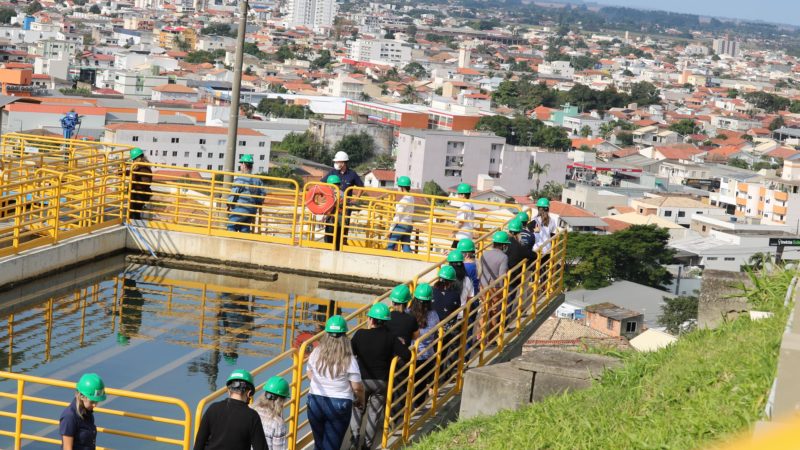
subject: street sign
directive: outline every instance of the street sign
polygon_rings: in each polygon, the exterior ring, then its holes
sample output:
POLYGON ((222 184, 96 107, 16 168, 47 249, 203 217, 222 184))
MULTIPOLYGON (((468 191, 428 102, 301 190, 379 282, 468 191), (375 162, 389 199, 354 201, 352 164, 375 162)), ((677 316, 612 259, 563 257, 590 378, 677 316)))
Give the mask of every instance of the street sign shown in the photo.
POLYGON ((780 247, 787 246, 796 247, 800 246, 800 237, 793 238, 769 238, 769 246, 782 246, 780 247))

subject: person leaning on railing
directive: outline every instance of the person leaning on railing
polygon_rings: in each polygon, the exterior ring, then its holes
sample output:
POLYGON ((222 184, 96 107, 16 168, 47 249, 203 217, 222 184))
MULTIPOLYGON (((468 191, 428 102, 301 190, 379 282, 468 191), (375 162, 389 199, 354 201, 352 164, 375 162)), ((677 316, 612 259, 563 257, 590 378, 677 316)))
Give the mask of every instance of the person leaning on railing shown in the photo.
POLYGON ((454 240, 452 244, 452 248, 456 248, 460 240, 473 238, 474 223, 474 206, 466 200, 470 199, 472 190, 471 186, 466 183, 460 183, 457 187, 457 197, 462 201, 456 216, 456 220, 454 224, 457 230, 453 232, 454 240))
POLYGON ((398 242, 402 243, 402 251, 409 253, 413 252, 410 245, 411 239, 411 233, 413 229, 414 197, 408 194, 410 192, 411 184, 410 178, 406 176, 402 176, 397 179, 397 186, 399 191, 405 193, 395 205, 395 212, 390 229, 389 243, 386 249, 393 251, 397 248, 398 242))
MULTIPOLYGON (((434 368, 434 363, 427 361, 433 357, 435 348, 434 340, 437 336, 432 332, 419 343, 416 361, 416 369, 414 373, 414 397, 418 397, 412 402, 415 409, 425 403, 429 384, 433 381, 430 375, 434 368)), ((429 284, 424 282, 418 284, 414 292, 414 300, 412 304, 411 311, 418 323, 420 336, 424 335, 438 324, 439 317, 433 306, 433 290, 429 284)))
POLYGON ((151 186, 152 180, 152 170, 147 164, 149 163, 141 148, 135 147, 130 152, 130 159, 131 165, 128 169, 133 171, 131 175, 129 215, 130 219, 134 220, 141 219, 145 205, 152 198, 152 190, 151 186))
POLYGON ((380 433, 382 429, 391 361, 396 356, 406 360, 410 359, 411 354, 407 346, 385 326, 392 319, 389 307, 382 303, 375 303, 368 312, 368 328, 356 331, 352 339, 352 348, 358 362, 360 372, 365 391, 366 411, 354 408, 350 425, 352 437, 350 449, 371 449, 374 443, 380 442, 382 437, 380 433), (363 446, 358 447, 363 417, 366 413, 367 423, 365 429, 363 446))
POLYGON ((262 425, 269 450, 288 450, 288 427, 283 419, 282 414, 286 400, 290 397, 290 387, 286 380, 279 376, 272 376, 265 384, 263 388, 264 395, 259 398, 252 407, 260 416, 262 425))
POLYGON ((542 282, 546 281, 546 276, 547 272, 546 268, 549 260, 552 246, 552 239, 557 233, 558 229, 556 223, 549 215, 550 203, 549 199, 544 197, 537 200, 537 217, 536 215, 528 226, 532 229, 534 236, 533 252, 541 252, 541 264, 542 282))
POLYGON ((195 440, 194 450, 252 450, 268 450, 267 444, 259 414, 248 406, 249 402, 255 391, 252 375, 247 370, 235 369, 226 381, 229 398, 213 403, 202 416, 195 440))
POLYGON ((313 350, 308 360, 307 373, 310 381, 307 410, 307 414, 314 441, 314 448, 318 450, 339 450, 343 441, 350 421, 353 408, 364 408, 365 393, 358 364, 354 355, 351 342, 347 335, 347 323, 341 315, 334 315, 326 322, 325 331, 318 346, 313 350))
POLYGON ((63 450, 96 450, 97 429, 94 421, 93 410, 98 403, 106 400, 105 388, 102 379, 95 373, 85 373, 76 384, 76 390, 74 398, 67 408, 63 410, 59 422, 59 432, 61 438, 63 450))
POLYGON ((488 288, 488 300, 486 304, 482 305, 480 325, 487 331, 487 335, 479 337, 488 340, 492 340, 498 330, 495 329, 500 317, 500 303, 503 291, 503 286, 493 282, 505 276, 508 269, 508 257, 506 253, 510 242, 509 234, 504 231, 496 231, 492 237, 492 247, 483 252, 479 260, 480 286, 482 290, 488 288))
POLYGON ((251 226, 255 221, 259 206, 263 204, 266 191, 263 187, 264 185, 261 179, 251 176, 254 161, 252 154, 242 154, 239 161, 241 174, 235 177, 227 203, 227 208, 230 213, 228 219, 227 227, 228 231, 247 233, 251 233, 251 226))
MULTIPOLYGON (((342 197, 349 194, 346 190, 351 187, 358 187, 363 188, 364 184, 359 175, 353 170, 349 168, 349 157, 347 153, 339 150, 334 156, 333 161, 333 168, 324 176, 319 180, 323 183, 331 183, 330 176, 337 176, 339 180, 338 184, 342 197)), ((364 191, 357 191, 353 197, 345 199, 348 203, 348 209, 344 221, 339 224, 340 229, 346 228, 349 224, 350 215, 352 214, 351 201, 359 198, 364 191)), ((342 232, 346 241, 348 229, 344 229, 342 232)), ((339 239, 336 239, 337 251, 339 239)))

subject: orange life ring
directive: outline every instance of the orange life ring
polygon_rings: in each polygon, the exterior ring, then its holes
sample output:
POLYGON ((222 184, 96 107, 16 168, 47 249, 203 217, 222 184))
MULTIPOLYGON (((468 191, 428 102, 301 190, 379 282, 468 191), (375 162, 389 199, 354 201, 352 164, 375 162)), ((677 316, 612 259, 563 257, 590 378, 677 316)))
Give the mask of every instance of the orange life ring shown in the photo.
POLYGON ((332 186, 328 185, 313 185, 306 193, 304 201, 307 208, 313 213, 319 215, 323 215, 328 213, 333 209, 336 204, 336 195, 332 186))

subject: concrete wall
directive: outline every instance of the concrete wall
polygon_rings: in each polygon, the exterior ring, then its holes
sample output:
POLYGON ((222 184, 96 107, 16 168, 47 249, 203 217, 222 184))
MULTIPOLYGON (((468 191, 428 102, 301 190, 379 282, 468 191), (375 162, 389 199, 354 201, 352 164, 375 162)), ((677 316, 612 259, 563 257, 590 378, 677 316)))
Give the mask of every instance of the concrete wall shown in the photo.
POLYGON ((703 278, 698 305, 698 328, 714 328, 721 324, 726 318, 730 320, 751 309, 746 298, 742 296, 742 282, 749 286, 749 277, 743 273, 706 269, 703 274, 703 278))
POLYGON ((332 273, 354 277, 386 279, 396 281, 407 281, 431 266, 431 263, 385 257, 381 257, 298 247, 228 238, 213 237, 187 233, 141 228, 137 228, 147 245, 135 236, 128 236, 127 248, 148 253, 148 245, 155 253, 190 258, 199 258, 224 262, 232 262, 274 269, 286 269, 302 272, 332 273))
POLYGON ((373 149, 376 155, 383 154, 391 154, 394 141, 393 127, 377 124, 362 124, 340 121, 311 119, 309 130, 323 142, 327 145, 332 148, 347 135, 356 134, 364 132, 373 138, 375 145, 373 149))

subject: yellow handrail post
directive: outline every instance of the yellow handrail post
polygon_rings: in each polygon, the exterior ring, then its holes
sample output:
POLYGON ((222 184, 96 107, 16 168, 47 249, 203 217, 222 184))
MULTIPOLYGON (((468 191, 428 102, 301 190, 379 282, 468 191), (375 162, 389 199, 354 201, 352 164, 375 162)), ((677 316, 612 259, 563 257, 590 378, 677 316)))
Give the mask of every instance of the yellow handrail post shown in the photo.
POLYGON ((505 343, 505 337, 506 325, 509 302, 509 297, 510 273, 507 271, 503 278, 501 308, 500 319, 497 332, 498 340, 497 344, 499 352, 503 350, 505 343))
POLYGON ((383 426, 382 429, 383 430, 381 444, 381 448, 387 448, 392 413, 393 395, 395 377, 397 376, 396 371, 396 367, 400 357, 394 356, 391 362, 387 387, 383 426))
POLYGON ((200 325, 198 331, 198 343, 202 345, 203 343, 204 328, 206 307, 207 292, 207 288, 206 284, 203 284, 201 295, 200 325))
POLYGON ((215 208, 217 203, 216 200, 216 177, 212 176, 211 179, 211 184, 209 196, 209 203, 207 223, 206 232, 207 235, 211 235, 212 223, 213 225, 215 208))
POLYGON ((442 356, 443 343, 445 335, 444 331, 444 327, 440 327, 437 333, 436 356, 436 364, 434 369, 433 386, 433 393, 431 403, 431 410, 435 411, 438 403, 439 382, 439 378, 441 374, 442 356))
POLYGON ((56 192, 55 198, 51 200, 51 204, 54 208, 53 219, 53 244, 58 242, 60 226, 60 209, 62 186, 62 178, 60 175, 57 180, 56 188, 55 192, 56 192))
POLYGON ((463 375, 467 362, 466 348, 468 344, 467 339, 469 332, 469 319, 471 312, 471 303, 467 300, 462 318, 463 321, 462 328, 459 339, 459 349, 456 380, 455 385, 456 392, 460 392, 463 387, 463 375))
POLYGON ((406 443, 409 437, 410 428, 411 410, 413 406, 413 399, 414 395, 416 378, 417 348, 419 343, 412 348, 412 352, 410 364, 408 372, 408 382, 406 392, 405 406, 403 412, 403 422, 402 439, 406 443))
POLYGON ((17 382, 16 410, 15 421, 14 444, 15 449, 21 449, 22 422, 25 381, 22 379, 18 379, 17 382))
POLYGON ((431 258, 433 247, 434 236, 433 235, 434 214, 435 208, 435 200, 432 198, 430 198, 429 209, 428 225, 427 240, 427 250, 426 261, 431 263, 431 258))
POLYGON ((523 315, 522 312, 524 307, 525 289, 527 277, 528 261, 523 259, 519 274, 519 279, 517 284, 518 288, 516 294, 518 302, 516 318, 516 327, 518 333, 521 330, 522 324, 522 319, 523 315))

